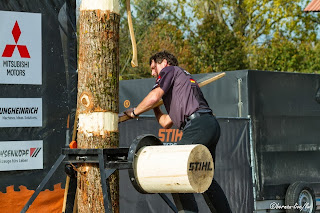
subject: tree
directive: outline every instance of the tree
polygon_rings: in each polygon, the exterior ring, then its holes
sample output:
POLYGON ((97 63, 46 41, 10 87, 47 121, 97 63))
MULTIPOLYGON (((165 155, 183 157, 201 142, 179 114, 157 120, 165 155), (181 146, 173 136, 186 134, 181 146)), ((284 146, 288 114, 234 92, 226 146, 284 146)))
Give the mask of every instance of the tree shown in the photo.
MULTIPOLYGON (((213 16, 219 21, 221 25, 225 25, 235 36, 242 40, 244 51, 246 52, 249 63, 248 68, 261 67, 256 65, 260 62, 256 61, 255 50, 264 50, 264 46, 270 48, 270 45, 279 45, 280 40, 284 42, 288 41, 287 45, 282 43, 283 47, 291 44, 298 47, 300 43, 315 43, 318 41, 317 37, 320 14, 304 13, 303 10, 308 2, 299 0, 288 1, 284 0, 241 0, 237 1, 231 0, 201 0, 197 1, 179 0, 178 3, 191 6, 196 17, 201 21, 205 20, 209 16, 213 16)), ((293 48, 289 48, 286 51, 297 51, 293 48)), ((291 63, 298 63, 298 60, 290 60, 291 63)), ((274 51, 280 50, 278 47, 273 47, 274 51)), ((278 68, 269 67, 269 70, 274 70, 278 68)), ((292 52, 291 55, 296 55, 292 52)), ((296 64, 293 66, 299 66, 296 64)))
POLYGON ((231 70, 236 70, 243 69, 247 68, 246 59, 246 55, 243 49, 243 45, 241 40, 236 36, 233 33, 227 26, 220 23, 218 19, 214 16, 209 14, 203 20, 202 24, 198 25, 196 35, 193 34, 193 52, 196 57, 197 55, 196 62, 197 60, 196 67, 197 73, 210 72, 217 72, 231 70))
POLYGON ((126 22, 121 22, 121 44, 120 48, 121 56, 120 62, 121 66, 121 78, 126 79, 150 77, 148 63, 149 56, 156 51, 167 49, 177 55, 182 64, 192 73, 197 73, 243 69, 260 69, 305 72, 316 72, 316 58, 302 56, 302 51, 306 55, 317 52, 319 37, 317 39, 320 14, 304 13, 303 9, 308 2, 299 0, 288 1, 284 0, 241 0, 237 1, 231 0, 201 0, 197 1, 185 0, 168 1, 160 0, 134 0, 134 21, 136 37, 138 42, 139 63, 140 67, 131 69, 130 62, 132 52, 126 22), (301 63, 302 58, 305 63, 301 63))
MULTIPOLYGON (((144 1, 140 0, 134 0, 136 1, 131 1, 133 10, 132 14, 133 18, 133 23, 136 41, 137 41, 138 55, 138 62, 139 66, 136 68, 132 68, 130 65, 132 54, 131 43, 125 9, 122 9, 120 13, 124 15, 121 17, 120 30, 120 41, 121 39, 120 48, 120 67, 121 65, 120 74, 120 79, 130 79, 137 78, 150 77, 150 75, 146 76, 140 73, 146 72, 146 70, 142 70, 141 65, 147 62, 141 60, 141 55, 145 55, 144 50, 140 48, 144 38, 147 34, 149 32, 149 28, 153 27, 156 19, 157 19, 164 13, 165 9, 164 5, 162 1, 154 0, 148 0, 144 1)), ((125 8, 125 0, 121 0, 121 8, 125 8)))
POLYGON ((172 53, 177 57, 179 62, 179 66, 180 66, 187 70, 191 73, 195 73, 193 57, 191 51, 191 47, 188 41, 184 39, 184 36, 181 30, 180 30, 175 26, 170 24, 164 20, 157 20, 153 26, 153 27, 149 29, 144 39, 142 40, 140 48, 141 48, 141 60, 144 62, 142 66, 142 70, 143 76, 147 77, 151 76, 149 61, 149 57, 153 54, 157 52, 162 50, 166 50, 172 53))
POLYGON ((229 0, 201 0, 197 1, 191 1, 187 3, 194 8, 194 12, 200 20, 208 14, 215 15, 219 22, 229 27, 232 32, 236 33, 240 33, 240 35, 247 38, 246 42, 254 42, 262 38, 260 36, 269 36, 273 37, 274 33, 281 31, 285 32, 284 35, 293 39, 312 38, 317 33, 316 24, 318 22, 320 15, 308 14, 302 12, 307 2, 302 3, 301 0, 285 1, 287 0, 275 0, 271 1, 267 0, 241 0, 237 1, 229 0))
POLYGON ((130 63, 132 53, 126 17, 121 20, 120 38, 121 36, 120 51, 120 66, 121 64, 120 78, 125 79, 142 78, 151 77, 149 62, 149 57, 156 52, 165 49, 173 53, 178 57, 180 64, 191 72, 195 69, 193 68, 194 62, 194 58, 190 49, 191 47, 183 32, 177 25, 181 26, 185 24, 183 17, 179 19, 171 7, 171 5, 162 0, 135 0, 133 5, 134 11, 133 15, 134 27, 138 49, 138 60, 139 66, 136 68, 131 68, 130 63))
POLYGON ((316 73, 320 73, 320 61, 318 56, 320 52, 320 45, 317 43, 316 45, 311 42, 304 41, 299 43, 296 43, 279 35, 275 35, 275 36, 271 41, 267 42, 260 46, 256 46, 253 50, 253 54, 251 58, 253 62, 251 63, 252 69, 284 71, 295 72, 316 73))
MULTIPOLYGON (((78 148, 92 149, 103 148, 118 147, 119 143, 118 122, 119 100, 119 42, 119 28, 120 18, 117 11, 118 5, 118 0, 112 0, 113 8, 110 4, 106 7, 97 0, 95 6, 88 0, 82 0, 80 15, 78 74, 78 106, 79 120, 77 140, 78 148)), ((78 212, 104 212, 107 206, 104 206, 99 167, 97 164, 81 164, 78 169, 78 178, 77 182, 78 192, 78 212)), ((113 212, 119 212, 119 176, 117 171, 109 179, 113 212)))

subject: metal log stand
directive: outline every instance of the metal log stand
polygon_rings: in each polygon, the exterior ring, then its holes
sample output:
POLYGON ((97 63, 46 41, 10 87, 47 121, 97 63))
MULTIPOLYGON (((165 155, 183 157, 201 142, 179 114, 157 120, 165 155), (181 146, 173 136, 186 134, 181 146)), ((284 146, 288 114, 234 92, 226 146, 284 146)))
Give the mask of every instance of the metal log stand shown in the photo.
MULTIPOLYGON (((81 163, 95 163, 99 165, 101 176, 101 182, 103 193, 104 204, 106 213, 112 213, 112 209, 109 183, 108 178, 112 173, 118 169, 128 169, 130 180, 136 190, 142 193, 147 194, 139 185, 134 174, 133 165, 134 156, 139 150, 141 148, 145 146, 156 145, 163 145, 158 138, 149 134, 137 136, 129 148, 120 148, 98 149, 75 149, 63 148, 60 156, 35 191, 22 210, 21 213, 25 213, 41 191, 45 185, 52 176, 62 162, 66 163, 65 168, 65 172, 70 178, 70 182, 67 196, 66 213, 73 212, 73 208, 77 185, 76 172, 73 165, 81 163)), ((169 199, 165 194, 159 193, 162 199, 168 204, 172 211, 177 213, 178 211, 174 204, 169 199)))

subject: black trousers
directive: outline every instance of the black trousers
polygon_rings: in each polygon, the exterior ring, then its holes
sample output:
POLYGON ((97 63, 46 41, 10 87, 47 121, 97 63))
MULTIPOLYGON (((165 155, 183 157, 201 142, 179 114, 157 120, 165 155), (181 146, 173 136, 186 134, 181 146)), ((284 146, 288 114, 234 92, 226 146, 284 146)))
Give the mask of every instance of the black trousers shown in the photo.
MULTIPOLYGON (((190 144, 201 144, 206 146, 210 151, 215 163, 215 151, 220 135, 220 126, 214 115, 204 114, 203 115, 194 119, 188 122, 192 124, 183 130, 183 136, 179 144, 183 145, 190 144)), ((218 213, 230 213, 231 211, 228 201, 222 189, 218 183, 213 179, 212 183, 207 191, 202 194, 211 212, 218 213)), ((193 194, 172 194, 175 203, 180 213, 181 212, 190 213, 194 213, 199 212, 198 207, 193 194)))

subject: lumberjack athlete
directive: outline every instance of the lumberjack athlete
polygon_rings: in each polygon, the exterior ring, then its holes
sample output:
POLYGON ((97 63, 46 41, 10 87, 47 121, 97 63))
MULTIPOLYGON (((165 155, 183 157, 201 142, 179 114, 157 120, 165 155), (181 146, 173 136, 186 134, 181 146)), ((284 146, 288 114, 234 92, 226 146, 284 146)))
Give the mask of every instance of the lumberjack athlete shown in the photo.
MULTIPOLYGON (((215 163, 215 151, 220 135, 220 126, 208 105, 197 83, 188 72, 178 66, 178 62, 174 55, 166 51, 161 51, 150 57, 150 64, 152 75, 156 78, 156 82, 151 91, 136 108, 132 108, 125 111, 125 114, 132 118, 136 118, 140 114, 153 108, 155 115, 160 125, 164 128, 171 128, 173 124, 183 130, 183 136, 178 144, 204 144, 210 151, 215 163), (164 114, 159 107, 152 108, 162 97, 167 113, 169 114, 164 114)), ((203 195, 206 202, 212 212, 223 213, 227 213, 231 212, 227 199, 223 191, 217 182, 213 179, 212 183, 208 190, 203 195)), ((198 208, 193 194, 172 194, 177 207, 179 211, 190 212, 198 212, 198 208)))

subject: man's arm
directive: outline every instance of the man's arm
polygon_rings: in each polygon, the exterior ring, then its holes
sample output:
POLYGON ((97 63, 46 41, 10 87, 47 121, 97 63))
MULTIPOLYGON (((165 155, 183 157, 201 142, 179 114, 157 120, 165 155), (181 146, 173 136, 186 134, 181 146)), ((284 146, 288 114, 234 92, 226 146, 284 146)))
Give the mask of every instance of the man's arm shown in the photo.
MULTIPOLYGON (((159 87, 154 89, 153 89, 134 110, 134 115, 131 108, 124 113, 133 118, 137 115, 141 114, 153 108, 156 103, 158 103, 164 94, 164 91, 159 87)), ((154 110, 155 115, 160 125, 164 128, 170 128, 174 124, 173 123, 169 115, 165 114, 163 114, 159 107, 155 107, 154 110)))
POLYGON ((142 114, 142 113, 147 111, 153 108, 153 105, 157 103, 162 97, 164 95, 164 91, 159 87, 158 87, 149 92, 149 93, 137 107, 135 108, 134 113, 137 115, 142 114))
POLYGON ((168 129, 172 127, 173 123, 169 115, 167 114, 163 114, 159 107, 156 107, 152 110, 154 110, 154 113, 159 123, 163 128, 168 129))
MULTIPOLYGON (((135 115, 139 115, 153 108, 154 105, 159 102, 164 94, 164 91, 159 87, 158 87, 149 92, 149 93, 138 106, 134 109, 134 113, 135 115)), ((133 118, 135 117, 132 112, 132 109, 128 109, 125 113, 129 116, 133 118)))

